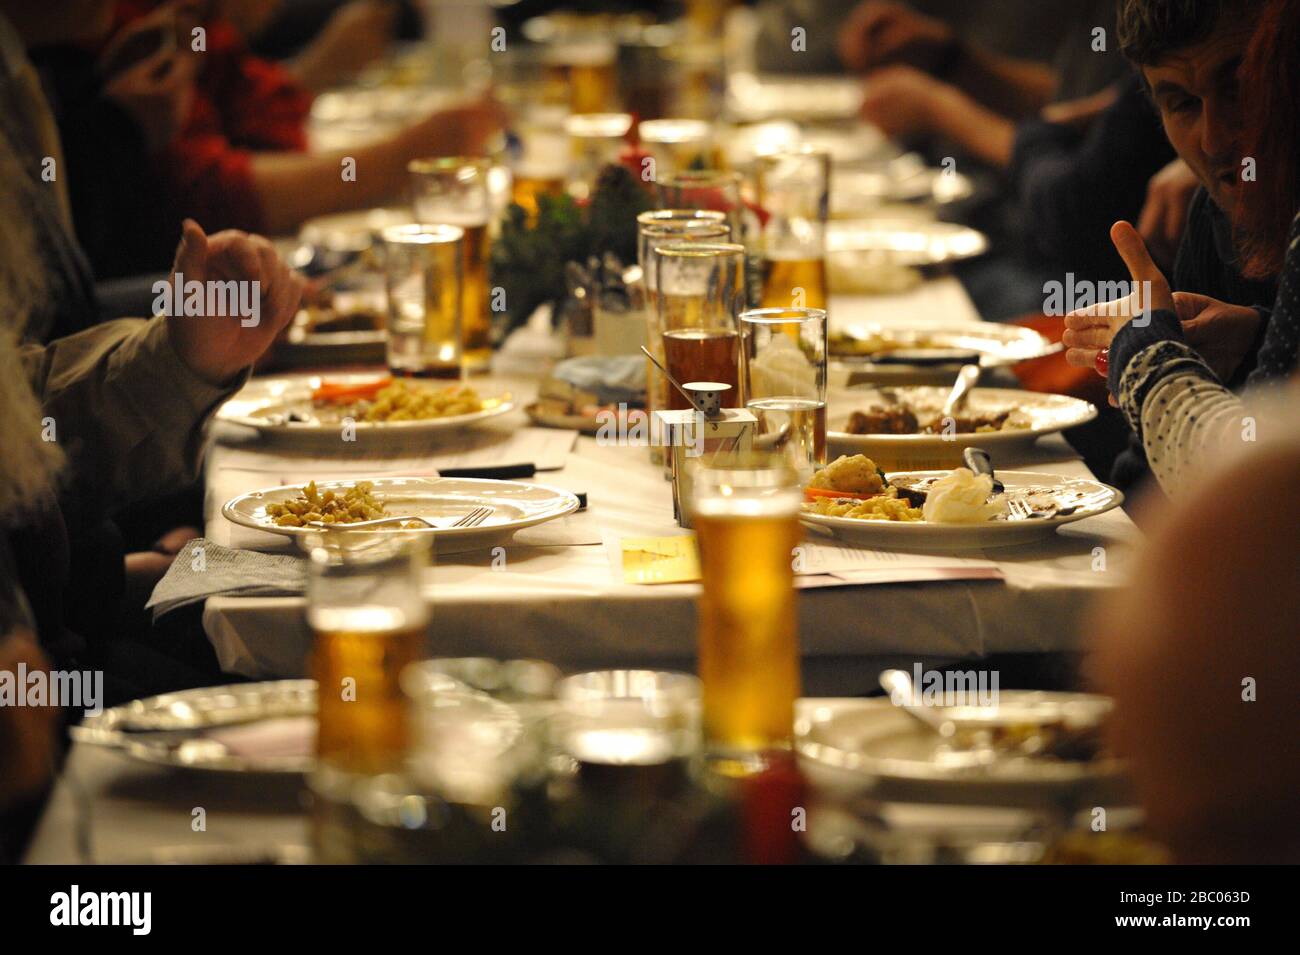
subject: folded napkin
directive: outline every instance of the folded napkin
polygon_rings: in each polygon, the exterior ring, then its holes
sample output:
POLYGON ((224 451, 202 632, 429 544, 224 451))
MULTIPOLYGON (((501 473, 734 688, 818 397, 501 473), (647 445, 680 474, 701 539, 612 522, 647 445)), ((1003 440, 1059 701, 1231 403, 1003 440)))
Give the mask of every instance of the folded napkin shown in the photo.
POLYGON ((224 547, 202 537, 188 542, 155 588, 145 607, 152 610, 155 620, 172 611, 215 595, 270 596, 297 595, 305 591, 306 561, 299 556, 267 554, 224 547))
POLYGON ((582 390, 595 394, 600 404, 634 403, 643 399, 646 386, 646 361, 642 355, 612 356, 613 357, 585 356, 572 358, 559 362, 552 371, 552 376, 582 390))

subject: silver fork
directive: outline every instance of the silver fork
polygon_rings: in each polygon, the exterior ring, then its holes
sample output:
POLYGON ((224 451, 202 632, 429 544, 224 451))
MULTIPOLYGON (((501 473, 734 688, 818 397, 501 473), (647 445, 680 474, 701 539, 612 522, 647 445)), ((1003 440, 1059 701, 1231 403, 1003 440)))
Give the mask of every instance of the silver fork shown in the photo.
MULTIPOLYGON (((318 521, 310 522, 304 526, 315 528, 338 530, 352 530, 365 529, 394 523, 417 522, 429 528, 439 529, 438 525, 422 517, 416 516, 391 516, 372 520, 341 524, 340 523, 328 524, 318 521)), ((495 510, 487 505, 479 505, 447 526, 448 529, 480 526, 495 510)))
POLYGON ((1008 497, 1007 502, 1009 513, 1009 520, 1016 521, 1030 519, 1035 515, 1027 500, 1020 497, 1008 497))

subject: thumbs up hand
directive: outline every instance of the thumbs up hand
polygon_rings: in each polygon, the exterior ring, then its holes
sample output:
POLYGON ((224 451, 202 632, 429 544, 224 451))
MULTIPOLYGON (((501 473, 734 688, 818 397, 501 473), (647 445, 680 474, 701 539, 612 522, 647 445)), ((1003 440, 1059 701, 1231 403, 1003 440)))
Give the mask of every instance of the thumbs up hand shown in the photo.
POLYGON ((1063 342, 1067 347, 1066 358, 1069 365, 1094 368, 1099 350, 1108 348, 1116 333, 1131 320, 1148 321, 1151 312, 1157 310, 1175 310, 1174 298, 1166 278, 1151 258, 1141 237, 1130 223, 1120 220, 1111 229, 1111 241, 1129 269, 1133 290, 1122 298, 1078 309, 1066 315, 1063 342))

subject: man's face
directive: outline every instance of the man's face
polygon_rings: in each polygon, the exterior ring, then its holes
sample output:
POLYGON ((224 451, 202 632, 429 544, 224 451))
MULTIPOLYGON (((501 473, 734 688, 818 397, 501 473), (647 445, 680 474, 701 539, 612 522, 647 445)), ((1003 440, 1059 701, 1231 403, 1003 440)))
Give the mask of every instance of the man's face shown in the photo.
POLYGON ((1208 190, 1212 199, 1225 213, 1231 213, 1238 196, 1242 172, 1242 133, 1237 72, 1255 27, 1251 16, 1222 19, 1208 39, 1169 55, 1152 65, 1142 67, 1161 115, 1164 128, 1171 144, 1208 190))

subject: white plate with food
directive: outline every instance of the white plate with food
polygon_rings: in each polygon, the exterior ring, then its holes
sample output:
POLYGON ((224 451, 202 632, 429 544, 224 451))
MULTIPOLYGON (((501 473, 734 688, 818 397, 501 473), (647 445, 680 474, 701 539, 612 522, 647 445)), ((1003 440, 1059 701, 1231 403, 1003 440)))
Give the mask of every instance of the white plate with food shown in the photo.
POLYGON ((884 161, 837 168, 833 177, 831 197, 831 216, 838 219, 861 218, 864 207, 886 203, 919 203, 940 205, 965 200, 973 194, 974 188, 970 178, 951 169, 928 166, 917 153, 906 153, 884 161))
POLYGON ((827 255, 836 257, 851 255, 866 264, 880 262, 903 266, 928 267, 952 263, 984 254, 988 249, 988 238, 977 230, 958 224, 912 217, 898 219, 832 220, 827 227, 827 255))
POLYGON ((1005 492, 994 495, 989 478, 964 469, 884 473, 869 457, 855 455, 840 457, 815 474, 806 490, 801 519, 808 525, 853 545, 910 550, 952 550, 1015 545, 1052 535, 1059 526, 1102 514, 1119 506, 1124 498, 1119 490, 1096 481, 1037 472, 999 470, 995 477, 1005 485, 1005 492))
POLYGON ((828 449, 831 456, 865 454, 889 470, 929 469, 958 466, 964 448, 978 445, 1004 461, 1008 452, 1027 447, 1039 437, 1093 421, 1099 411, 1091 403, 1067 396, 1011 389, 973 388, 963 409, 949 419, 943 418, 942 409, 950 388, 913 386, 842 389, 832 392, 827 422, 828 449))
POLYGON ((439 552, 447 553, 496 546, 508 542, 518 530, 566 516, 579 508, 578 498, 571 493, 538 484, 471 478, 381 477, 370 480, 314 482, 263 489, 233 498, 224 505, 221 512, 228 520, 245 527, 295 538, 317 533, 356 532, 431 535, 439 552), (398 519, 384 524, 355 527, 364 522, 398 519))
POLYGON ((1086 694, 998 690, 987 706, 934 706, 935 715, 952 716, 956 729, 952 736, 942 737, 887 699, 871 699, 813 707, 803 712, 796 724, 796 744, 802 766, 813 780, 833 788, 870 790, 877 799, 896 801, 1056 808, 1068 811, 1081 805, 1126 805, 1132 796, 1122 761, 1104 753, 1099 728, 1112 707, 1109 698, 1086 694))
POLYGON ((462 429, 509 412, 514 406, 510 393, 461 384, 417 379, 395 379, 387 375, 371 373, 340 373, 336 374, 256 378, 227 401, 216 414, 219 420, 252 427, 269 434, 323 435, 335 440, 345 424, 355 429, 358 435, 387 433, 404 435, 462 429))
POLYGON ((976 363, 982 368, 998 368, 1052 355, 1062 350, 1063 345, 1050 341, 1034 329, 1013 325, 984 322, 959 322, 955 323, 900 321, 896 322, 850 325, 832 330, 828 341, 832 383, 841 387, 864 383, 949 385, 962 364, 976 363))

